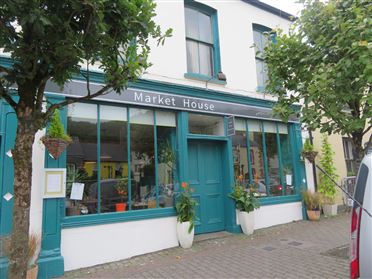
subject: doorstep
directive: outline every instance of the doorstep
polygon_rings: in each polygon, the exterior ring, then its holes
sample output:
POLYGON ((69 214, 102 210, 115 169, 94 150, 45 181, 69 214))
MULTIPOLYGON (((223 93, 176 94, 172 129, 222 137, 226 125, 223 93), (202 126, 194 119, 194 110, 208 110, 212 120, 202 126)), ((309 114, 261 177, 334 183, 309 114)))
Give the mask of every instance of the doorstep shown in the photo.
POLYGON ((220 232, 207 233, 195 235, 194 240, 194 242, 199 242, 211 240, 215 239, 226 238, 232 235, 234 235, 233 234, 226 231, 218 231, 220 232))

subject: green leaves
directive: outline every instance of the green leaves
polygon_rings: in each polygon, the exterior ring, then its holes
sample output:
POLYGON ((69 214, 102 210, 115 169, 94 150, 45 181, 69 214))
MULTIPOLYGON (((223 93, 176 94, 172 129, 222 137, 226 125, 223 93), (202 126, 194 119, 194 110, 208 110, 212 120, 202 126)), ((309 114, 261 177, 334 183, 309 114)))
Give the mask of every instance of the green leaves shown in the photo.
POLYGON ((304 104, 301 109, 302 122, 307 124, 309 128, 321 128, 323 132, 346 134, 350 136, 356 132, 360 135, 370 127, 368 121, 372 116, 372 110, 366 96, 371 96, 372 68, 371 64, 372 58, 372 6, 369 0, 346 0, 342 1, 332 0, 326 2, 311 0, 304 0, 305 9, 288 34, 285 34, 281 31, 277 32, 276 43, 266 45, 264 55, 264 59, 268 66, 269 78, 267 89, 278 96, 278 102, 274 111, 285 120, 294 112, 292 105, 302 100, 304 104))
POLYGON ((253 186, 251 186, 247 189, 246 190, 243 186, 237 185, 234 188, 233 192, 228 195, 228 196, 234 200, 236 204, 236 208, 241 211, 244 211, 248 213, 260 207, 259 200, 255 197, 256 193, 253 186))
POLYGON ((183 191, 179 193, 178 194, 176 198, 176 203, 175 207, 177 215, 177 221, 181 223, 190 221, 189 233, 191 232, 194 226, 194 220, 196 219, 195 212, 195 208, 198 204, 195 199, 191 196, 192 191, 188 184, 184 182, 182 184, 183 191))

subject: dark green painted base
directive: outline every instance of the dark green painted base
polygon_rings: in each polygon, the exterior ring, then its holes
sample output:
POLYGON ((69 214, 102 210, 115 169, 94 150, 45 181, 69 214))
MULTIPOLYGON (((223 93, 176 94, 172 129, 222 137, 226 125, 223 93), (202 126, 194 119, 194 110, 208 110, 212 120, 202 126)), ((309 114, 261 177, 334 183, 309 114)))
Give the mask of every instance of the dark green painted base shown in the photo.
POLYGON ((64 260, 62 256, 61 255, 57 256, 59 255, 54 256, 50 255, 45 257, 40 256, 39 260, 38 261, 38 279, 42 279, 58 277, 63 275, 64 273, 64 260))
POLYGON ((230 226, 226 227, 226 231, 232 233, 238 234, 242 233, 241 227, 238 225, 232 225, 234 226, 230 226))
POLYGON ((3 257, 0 257, 0 278, 4 279, 8 278, 8 266, 9 262, 7 258, 3 257))

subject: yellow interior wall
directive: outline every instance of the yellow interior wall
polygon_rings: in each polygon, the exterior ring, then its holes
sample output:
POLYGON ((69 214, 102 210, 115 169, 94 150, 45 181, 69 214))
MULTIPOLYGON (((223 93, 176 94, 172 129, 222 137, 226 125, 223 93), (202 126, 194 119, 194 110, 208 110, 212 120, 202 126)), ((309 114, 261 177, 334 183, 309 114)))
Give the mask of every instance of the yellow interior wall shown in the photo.
MULTIPOLYGON (((333 159, 335 167, 336 167, 336 171, 339 177, 337 181, 340 185, 342 181, 347 175, 347 170, 345 161, 345 157, 342 140, 342 136, 338 134, 331 134, 328 138, 329 142, 332 147, 332 149, 335 153, 333 159)), ((315 150, 319 152, 319 153, 316 159, 316 162, 319 166, 319 162, 321 154, 321 134, 319 130, 313 131, 313 143, 315 150)), ((337 187, 336 202, 338 204, 343 204, 343 199, 342 201, 343 194, 341 190, 337 187)), ((368 141, 371 134, 371 132, 366 134, 363 138, 363 144, 368 141)), ((319 172, 318 168, 316 171, 317 175, 317 181, 319 186, 319 172)))

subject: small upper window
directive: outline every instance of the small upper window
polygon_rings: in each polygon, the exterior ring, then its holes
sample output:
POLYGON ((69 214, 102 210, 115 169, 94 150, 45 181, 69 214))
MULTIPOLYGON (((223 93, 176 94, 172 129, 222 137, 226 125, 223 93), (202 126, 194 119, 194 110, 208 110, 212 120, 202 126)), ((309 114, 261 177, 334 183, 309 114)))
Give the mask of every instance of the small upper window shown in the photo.
POLYGON ((265 45, 267 44, 269 40, 267 36, 265 36, 265 32, 270 32, 271 30, 272 29, 266 27, 254 24, 253 27, 253 36, 256 56, 255 57, 256 66, 257 82, 257 91, 265 91, 265 86, 267 82, 268 78, 267 70, 267 66, 263 59, 263 53, 265 45))
POLYGON ((187 54, 187 72, 190 74, 196 74, 209 77, 214 77, 219 70, 219 56, 217 44, 218 44, 218 40, 216 32, 213 31, 217 29, 216 13, 213 9, 200 4, 185 7, 186 44, 187 54))

